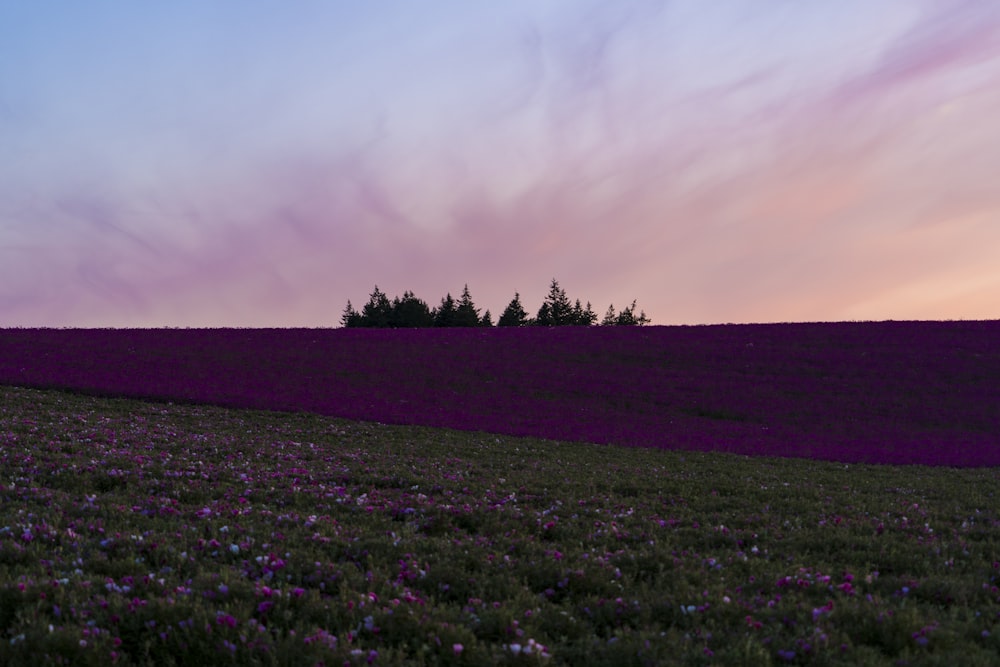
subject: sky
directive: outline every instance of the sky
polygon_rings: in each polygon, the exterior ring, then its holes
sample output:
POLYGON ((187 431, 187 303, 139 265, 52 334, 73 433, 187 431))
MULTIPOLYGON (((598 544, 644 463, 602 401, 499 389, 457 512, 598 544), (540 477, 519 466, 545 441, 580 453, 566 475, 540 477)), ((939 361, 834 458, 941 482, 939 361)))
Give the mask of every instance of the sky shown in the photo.
POLYGON ((556 278, 571 300, 589 301, 598 315, 636 300, 654 324, 1000 318, 1000 3, 989 0, 519 0, 247 1, 0 0, 0 327, 337 327, 346 301, 362 306, 376 285, 391 297, 410 290, 433 306, 468 285, 475 304, 497 318, 516 292, 533 315, 556 278))

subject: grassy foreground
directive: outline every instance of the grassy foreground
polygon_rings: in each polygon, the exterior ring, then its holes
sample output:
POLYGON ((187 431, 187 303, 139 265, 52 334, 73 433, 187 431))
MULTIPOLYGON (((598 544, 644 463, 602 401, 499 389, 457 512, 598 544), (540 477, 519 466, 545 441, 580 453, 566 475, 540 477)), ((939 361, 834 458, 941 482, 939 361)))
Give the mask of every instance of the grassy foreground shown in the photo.
POLYGON ((703 453, 629 449, 425 428, 385 426, 308 415, 147 403, 0 387, 0 665, 211 664, 258 665, 543 664, 549 665, 994 664, 1000 651, 1000 519, 997 470, 864 466, 703 453))

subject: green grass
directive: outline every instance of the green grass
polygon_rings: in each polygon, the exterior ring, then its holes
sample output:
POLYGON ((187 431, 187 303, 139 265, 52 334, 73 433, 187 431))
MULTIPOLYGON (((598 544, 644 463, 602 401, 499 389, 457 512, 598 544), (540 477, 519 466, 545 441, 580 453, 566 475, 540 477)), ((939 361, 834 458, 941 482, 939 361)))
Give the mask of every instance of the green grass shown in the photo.
POLYGON ((434 429, 352 422, 315 416, 93 398, 0 387, 0 664, 135 665, 145 664, 324 665, 358 664, 739 665, 991 665, 1000 651, 1000 543, 997 470, 867 466, 701 453, 629 449, 434 429))

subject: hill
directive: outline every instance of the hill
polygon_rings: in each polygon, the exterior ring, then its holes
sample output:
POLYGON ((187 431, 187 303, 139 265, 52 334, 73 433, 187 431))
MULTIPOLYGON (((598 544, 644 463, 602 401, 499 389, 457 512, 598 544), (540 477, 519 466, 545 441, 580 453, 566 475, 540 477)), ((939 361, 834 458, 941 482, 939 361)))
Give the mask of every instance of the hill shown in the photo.
POLYGON ((1000 325, 998 321, 769 324, 630 328, 606 327, 386 330, 328 329, 0 329, 0 384, 65 389, 96 395, 161 399, 235 407, 309 412, 344 418, 633 446, 803 457, 850 462, 976 466, 1000 463, 1000 325))

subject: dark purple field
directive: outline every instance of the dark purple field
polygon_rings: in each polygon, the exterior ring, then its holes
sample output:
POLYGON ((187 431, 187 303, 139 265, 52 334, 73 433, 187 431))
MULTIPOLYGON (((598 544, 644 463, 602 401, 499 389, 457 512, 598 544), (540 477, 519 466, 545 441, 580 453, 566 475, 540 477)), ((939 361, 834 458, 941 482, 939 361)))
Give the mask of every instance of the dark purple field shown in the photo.
POLYGON ((67 389, 96 394, 211 403, 233 407, 309 411, 337 417, 401 424, 414 424, 623 445, 803 457, 854 462, 972 466, 1000 466, 1000 321, 732 325, 673 327, 592 327, 452 329, 68 329, 0 329, 0 384, 67 389))

